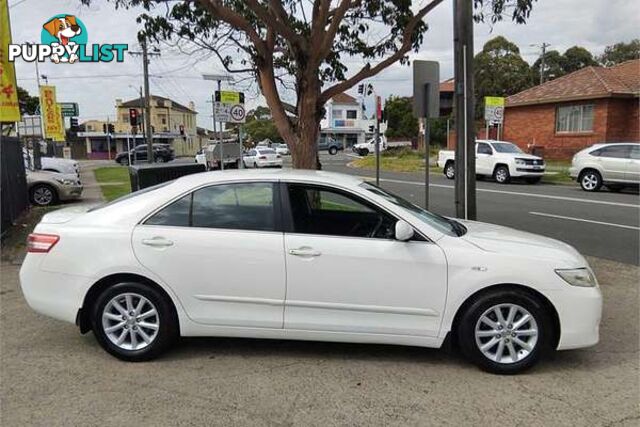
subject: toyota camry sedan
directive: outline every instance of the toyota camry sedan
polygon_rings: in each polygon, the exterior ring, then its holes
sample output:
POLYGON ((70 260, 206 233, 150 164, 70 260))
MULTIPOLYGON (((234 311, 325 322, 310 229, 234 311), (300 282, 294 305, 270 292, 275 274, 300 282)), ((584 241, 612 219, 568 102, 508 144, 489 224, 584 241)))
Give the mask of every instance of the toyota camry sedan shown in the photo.
POLYGON ((152 359, 170 348, 179 336, 219 336, 393 344, 438 348, 449 341, 470 360, 489 372, 508 374, 528 369, 551 351, 593 346, 598 340, 602 298, 596 279, 586 260, 574 248, 562 242, 500 226, 445 218, 423 209, 358 177, 315 171, 250 170, 199 173, 144 190, 92 209, 74 207, 46 214, 28 238, 28 254, 19 273, 25 299, 36 312, 78 325, 81 334, 91 330, 102 347, 114 356, 131 362, 152 359))

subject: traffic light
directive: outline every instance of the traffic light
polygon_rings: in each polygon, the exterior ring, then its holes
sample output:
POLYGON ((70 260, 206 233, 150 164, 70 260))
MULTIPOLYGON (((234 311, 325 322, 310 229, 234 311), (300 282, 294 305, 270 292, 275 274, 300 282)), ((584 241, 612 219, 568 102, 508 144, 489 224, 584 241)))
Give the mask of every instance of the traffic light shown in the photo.
POLYGON ((130 125, 132 126, 136 126, 139 124, 138 119, 138 110, 134 108, 130 108, 129 111, 129 117, 130 125))
POLYGON ((359 84, 358 87, 358 93, 359 95, 363 95, 364 93, 364 84, 359 84))
POLYGON ((114 124, 109 124, 108 127, 108 133, 110 134, 114 134, 115 132, 115 128, 114 124))
POLYGON ((102 126, 103 130, 103 133, 105 134, 109 133, 107 131, 107 124, 105 123, 104 122, 102 126))

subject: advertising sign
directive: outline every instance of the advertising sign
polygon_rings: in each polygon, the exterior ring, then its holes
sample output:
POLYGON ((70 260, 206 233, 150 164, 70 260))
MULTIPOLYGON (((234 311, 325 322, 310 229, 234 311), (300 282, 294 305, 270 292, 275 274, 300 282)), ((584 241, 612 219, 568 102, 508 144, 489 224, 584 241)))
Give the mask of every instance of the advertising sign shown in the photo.
POLYGON ((62 120, 59 107, 56 101, 56 90, 55 86, 46 86, 44 85, 40 87, 40 94, 42 113, 44 122, 45 138, 49 138, 55 141, 64 141, 65 137, 64 128, 62 124, 62 120))
POLYGON ((244 105, 244 95, 242 92, 228 91, 215 91, 215 113, 217 121, 229 123, 246 123, 246 111, 244 105))
POLYGON ((11 44, 11 36, 7 0, 0 0, 0 122, 17 122, 21 120, 17 91, 17 87, 14 64, 9 61, 8 57, 7 46, 11 44))
POLYGON ((77 103, 73 102, 61 102, 59 104, 61 108, 63 117, 77 117, 79 114, 79 108, 77 103))
POLYGON ((505 97, 485 97, 485 112, 484 117, 487 122, 494 124, 503 124, 505 97))

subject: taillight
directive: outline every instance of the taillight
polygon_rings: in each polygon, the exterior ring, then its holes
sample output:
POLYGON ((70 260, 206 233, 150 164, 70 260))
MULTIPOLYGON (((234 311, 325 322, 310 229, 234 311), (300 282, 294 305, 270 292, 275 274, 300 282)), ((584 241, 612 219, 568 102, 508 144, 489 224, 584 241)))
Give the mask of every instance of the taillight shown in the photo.
POLYGON ((60 237, 56 235, 32 233, 28 236, 27 241, 27 252, 34 253, 48 253, 55 245, 59 241, 60 237))

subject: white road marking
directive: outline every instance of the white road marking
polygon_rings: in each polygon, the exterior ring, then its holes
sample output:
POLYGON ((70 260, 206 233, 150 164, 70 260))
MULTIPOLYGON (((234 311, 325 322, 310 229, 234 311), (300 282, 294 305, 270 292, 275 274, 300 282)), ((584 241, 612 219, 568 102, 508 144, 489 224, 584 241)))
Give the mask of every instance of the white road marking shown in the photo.
POLYGON ((640 230, 640 227, 618 224, 610 223, 599 221, 564 216, 551 214, 536 212, 529 212, 529 214, 533 215, 553 218, 574 221, 590 223, 609 226, 622 228, 636 230, 640 230))
MULTIPOLYGON (((487 189, 482 189, 478 188, 477 191, 482 192, 502 194, 527 197, 552 199, 555 200, 562 200, 566 201, 616 206, 640 209, 640 204, 633 204, 596 200, 591 200, 578 198, 531 193, 499 190, 487 189)), ((423 186, 423 182, 410 181, 380 178, 380 181, 423 186)), ((430 187, 449 188, 453 189, 454 185, 430 184, 430 187)))

